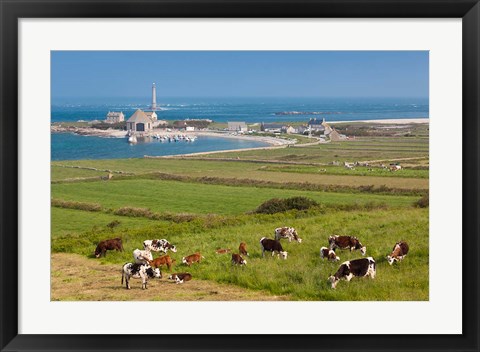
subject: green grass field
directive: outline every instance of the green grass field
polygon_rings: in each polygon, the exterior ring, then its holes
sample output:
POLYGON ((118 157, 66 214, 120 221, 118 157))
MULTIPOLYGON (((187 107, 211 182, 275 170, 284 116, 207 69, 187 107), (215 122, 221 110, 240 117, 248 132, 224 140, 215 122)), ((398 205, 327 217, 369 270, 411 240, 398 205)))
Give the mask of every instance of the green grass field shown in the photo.
MULTIPOLYGON (((346 212, 336 211, 302 217, 298 215, 253 217, 240 225, 211 228, 200 223, 176 224, 139 219, 135 223, 122 216, 118 229, 111 230, 101 225, 119 217, 107 216, 101 220, 97 218, 90 219, 90 214, 84 214, 78 218, 79 223, 71 225, 85 230, 75 232, 56 229, 52 244, 52 251, 82 254, 101 263, 115 263, 120 266, 131 259, 132 250, 140 247, 143 240, 150 238, 167 238, 178 247, 178 253, 169 253, 177 262, 176 271, 189 271, 196 278, 231 284, 254 290, 263 290, 276 295, 287 295, 294 300, 428 300, 428 210, 411 208, 365 212, 359 211, 346 212), (356 235, 367 248, 367 255, 375 258, 377 262, 377 276, 375 280, 360 279, 347 283, 342 281, 335 291, 329 288, 327 277, 338 268, 339 263, 331 263, 319 258, 319 247, 328 245, 327 237, 332 234, 356 235), (274 228, 287 224, 296 227, 303 240, 302 244, 282 242, 289 255, 286 261, 267 256, 262 259, 259 243, 261 236, 272 237, 274 228), (106 258, 98 259, 91 258, 97 242, 103 238, 122 237, 126 252, 109 252, 106 258), (232 267, 229 254, 215 254, 217 248, 237 248, 241 240, 247 243, 249 254, 247 267, 232 267), (412 249, 406 259, 398 265, 389 266, 385 259, 394 243, 401 239, 406 240, 412 249), (199 251, 206 257, 204 261, 189 268, 179 265, 181 257, 199 251)), ((341 261, 361 257, 359 252, 338 251, 341 261)), ((72 216, 68 213, 62 214, 63 210, 54 212, 55 223, 72 216)))
MULTIPOLYGON (((71 254, 71 262, 88 261, 88 266, 106 278, 112 269, 132 260, 132 250, 142 247, 144 239, 165 238, 178 247, 178 253, 169 253, 176 261, 175 271, 189 271, 195 281, 237 288, 231 299, 346 300, 429 300, 429 209, 412 206, 429 187, 428 156, 428 138, 372 137, 345 143, 279 149, 268 151, 248 151, 206 155, 202 158, 174 158, 64 161, 52 162, 51 196, 56 205, 52 207, 51 247, 55 264, 55 277, 63 280, 54 286, 56 299, 132 300, 136 297, 119 286, 106 285, 81 295, 78 291, 84 283, 73 282, 71 268, 59 261, 71 254), (343 261, 361 257, 359 252, 337 251, 342 261, 333 263, 320 259, 319 248, 328 245, 328 235, 356 235, 367 248, 367 255, 375 258, 377 265, 377 279, 355 279, 350 282, 341 281, 334 291, 326 280, 343 261), (294 226, 303 240, 302 244, 281 242, 289 254, 286 261, 270 257, 262 258, 259 241, 262 236, 273 238, 274 229, 280 226, 294 226), (286 198, 296 196, 308 197, 319 203, 318 207, 268 215, 250 213, 263 202, 272 198, 286 198), (381 160, 406 158, 404 170, 392 173, 379 168, 348 170, 340 166, 314 164, 331 162, 381 160), (215 254, 217 248, 229 248, 236 251, 241 240, 246 242, 250 253, 246 267, 231 266, 229 254, 215 254), (92 255, 99 240, 121 236, 125 252, 109 252, 105 258, 97 259, 92 255), (411 251, 403 262, 389 266, 385 258, 398 240, 408 241, 411 251), (206 258, 189 268, 181 264, 181 257, 200 251, 206 258), (100 205, 92 211, 74 209, 79 203, 64 203, 60 201, 81 202, 100 205), (392 187, 392 192, 376 193, 368 187, 363 191, 356 190, 359 186, 392 187), (307 185, 329 187, 348 187, 332 191, 308 190, 307 185), (125 207, 142 209, 120 216, 118 210, 125 207), (107 181, 99 179, 109 171, 114 172, 114 179, 107 181), (118 226, 111 228, 107 225, 117 220, 118 226), (167 179, 166 175, 185 179, 167 179)), ((200 297, 213 297, 210 291, 200 295, 189 291, 187 282, 179 292, 173 285, 160 297, 153 295, 142 299, 196 299, 200 297)), ((223 300, 229 300, 227 293, 221 296, 223 300)))
POLYGON ((174 175, 193 177, 213 177, 227 179, 238 179, 258 181, 266 181, 278 183, 295 183, 299 184, 310 183, 320 185, 335 185, 355 187, 362 186, 384 186, 399 189, 415 189, 428 190, 428 170, 418 170, 406 169, 394 173, 375 168, 371 172, 364 167, 356 168, 356 170, 347 170, 340 167, 324 166, 294 165, 282 163, 274 163, 250 162, 239 160, 230 161, 160 158, 158 159, 129 159, 107 160, 92 160, 52 162, 52 181, 57 182, 64 180, 71 180, 79 177, 79 172, 86 171, 85 178, 99 178, 109 170, 115 172, 114 178, 124 174, 132 174, 138 176, 159 172, 174 175), (92 171, 87 168, 93 168, 102 171, 92 171), (298 166, 298 173, 294 170, 298 166), (326 173, 319 170, 326 169, 326 173), (81 167, 86 169, 72 168, 81 167), (276 172, 271 172, 272 168, 276 172), (309 175, 304 175, 305 171, 309 175))
POLYGON ((141 207, 160 212, 165 211, 180 213, 201 213, 234 214, 242 213, 254 210, 261 203, 272 198, 285 198, 297 196, 302 196, 311 198, 322 204, 343 204, 376 202, 385 203, 391 206, 409 206, 420 197, 406 196, 392 196, 369 194, 359 194, 353 197, 348 193, 315 192, 284 189, 245 187, 235 187, 171 181, 137 179, 125 179, 127 180, 104 182, 85 182, 53 184, 51 189, 53 198, 71 201, 90 202, 100 203, 103 207, 114 209, 128 206, 135 207, 141 207))
POLYGON ((237 158, 252 160, 267 160, 287 161, 291 160, 299 162, 320 163, 328 164, 333 161, 340 161, 338 162, 372 161, 389 162, 404 158, 411 158, 428 159, 429 150, 428 139, 395 137, 395 138, 378 137, 374 140, 363 138, 359 138, 354 141, 329 143, 310 146, 301 146, 271 150, 267 154, 261 150, 257 150, 217 153, 205 156, 210 159, 237 158))

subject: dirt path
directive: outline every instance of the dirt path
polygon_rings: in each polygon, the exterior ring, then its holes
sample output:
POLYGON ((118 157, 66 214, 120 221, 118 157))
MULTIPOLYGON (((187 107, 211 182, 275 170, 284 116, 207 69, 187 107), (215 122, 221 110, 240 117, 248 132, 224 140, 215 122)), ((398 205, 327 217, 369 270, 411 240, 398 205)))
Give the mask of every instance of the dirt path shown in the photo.
POLYGON ((132 279, 131 290, 127 290, 121 284, 120 266, 111 264, 103 265, 98 261, 74 254, 60 253, 53 253, 51 257, 51 301, 126 301, 130 300, 141 301, 155 300, 162 301, 168 300, 173 301, 268 301, 285 300, 289 297, 271 295, 265 292, 253 291, 230 285, 219 284, 214 282, 194 279, 183 284, 178 285, 167 279, 166 270, 162 279, 149 280, 149 290, 141 290, 141 281, 137 279, 132 279))

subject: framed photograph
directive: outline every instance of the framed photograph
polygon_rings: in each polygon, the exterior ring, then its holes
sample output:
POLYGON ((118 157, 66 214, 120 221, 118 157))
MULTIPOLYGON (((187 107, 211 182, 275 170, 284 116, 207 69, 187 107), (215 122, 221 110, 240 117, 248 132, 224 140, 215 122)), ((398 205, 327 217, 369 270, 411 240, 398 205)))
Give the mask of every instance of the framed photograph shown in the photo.
POLYGON ((2 351, 51 350, 318 350, 427 350, 478 351, 478 233, 479 1, 373 2, 274 2, 120 2, 56 1, 29 3, 2 1, 1 196, 1 297, 0 344, 2 351))

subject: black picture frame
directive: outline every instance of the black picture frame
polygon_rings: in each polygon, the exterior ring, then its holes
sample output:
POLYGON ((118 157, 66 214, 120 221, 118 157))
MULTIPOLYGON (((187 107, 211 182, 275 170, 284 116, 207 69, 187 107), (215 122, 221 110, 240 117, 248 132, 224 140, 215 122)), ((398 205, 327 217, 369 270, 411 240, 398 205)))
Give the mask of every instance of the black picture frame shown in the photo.
MULTIPOLYGON (((184 351, 197 350, 218 351, 315 350, 348 351, 373 350, 388 351, 479 351, 479 262, 478 169, 480 98, 479 68, 480 64, 480 6, 477 0, 423 0, 415 1, 401 0, 261 0, 257 1, 185 0, 121 0, 107 1, 71 0, 28 0, 24 1, 0 0, 1 22, 1 62, 0 129, 1 137, 0 192, 1 206, 0 248, 1 252, 0 269, 0 351, 107 351, 184 351), (18 335, 18 283, 16 266, 11 264, 18 262, 18 140, 16 119, 11 117, 18 116, 18 19, 23 18, 90 18, 200 17, 223 18, 237 17, 258 18, 262 17, 307 18, 317 17, 330 18, 399 18, 462 18, 463 74, 463 156, 463 210, 462 225, 463 331, 462 335, 363 335, 347 336, 325 335, 280 335, 276 336, 252 335, 190 335, 173 338, 163 335, 159 327, 159 335, 18 335)), ((274 324, 276 320, 265 317, 265 324, 274 324)), ((445 261, 456 259, 446 256, 445 261)), ((357 316, 351 319, 362 320, 357 316)))

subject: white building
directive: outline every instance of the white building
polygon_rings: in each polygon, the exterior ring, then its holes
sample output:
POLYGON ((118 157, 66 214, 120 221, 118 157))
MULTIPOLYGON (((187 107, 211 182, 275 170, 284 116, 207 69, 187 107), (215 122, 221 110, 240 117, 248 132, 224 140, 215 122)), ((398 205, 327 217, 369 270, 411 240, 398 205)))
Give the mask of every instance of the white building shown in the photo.
POLYGON ((248 128, 245 122, 228 122, 228 129, 229 131, 240 132, 247 132, 248 130, 248 128))
POLYGON ((312 131, 313 132, 322 132, 326 131, 326 126, 328 126, 325 121, 325 119, 319 120, 316 119, 318 118, 311 118, 308 123, 308 125, 312 131))
POLYGON ((125 117, 123 113, 124 112, 111 112, 109 111, 106 116, 105 122, 108 123, 116 123, 120 122, 125 121, 125 117))
POLYGON ((152 130, 153 128, 153 122, 142 110, 138 109, 137 109, 133 115, 127 120, 127 130, 133 132, 147 132, 152 130))
POLYGON ((296 129, 293 127, 289 125, 285 126, 282 126, 281 131, 283 133, 291 134, 296 133, 297 133, 297 129, 296 129))

